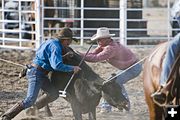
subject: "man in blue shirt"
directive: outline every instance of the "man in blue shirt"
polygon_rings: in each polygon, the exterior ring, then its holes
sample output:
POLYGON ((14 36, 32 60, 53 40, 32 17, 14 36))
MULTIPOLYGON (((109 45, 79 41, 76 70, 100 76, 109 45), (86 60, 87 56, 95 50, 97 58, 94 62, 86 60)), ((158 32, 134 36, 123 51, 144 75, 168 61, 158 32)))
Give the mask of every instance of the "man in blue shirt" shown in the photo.
POLYGON ((68 47, 71 43, 74 38, 73 38, 71 29, 67 28, 63 28, 60 32, 57 38, 53 38, 48 40, 41 44, 39 48, 36 52, 35 59, 34 57, 33 62, 29 67, 27 71, 26 76, 28 80, 28 86, 27 95, 25 99, 21 102, 16 103, 15 105, 2 115, 2 120, 10 120, 13 118, 20 112, 24 109, 31 107, 34 103, 37 108, 41 108, 47 104, 48 103, 53 101, 57 99, 59 95, 58 90, 51 84, 47 74, 51 71, 56 71, 73 72, 77 73, 77 72, 82 69, 78 66, 74 66, 63 64, 62 57, 62 53, 63 47, 68 47), (47 93, 46 95, 41 96, 39 100, 35 103, 36 100, 40 89, 41 89, 47 93))

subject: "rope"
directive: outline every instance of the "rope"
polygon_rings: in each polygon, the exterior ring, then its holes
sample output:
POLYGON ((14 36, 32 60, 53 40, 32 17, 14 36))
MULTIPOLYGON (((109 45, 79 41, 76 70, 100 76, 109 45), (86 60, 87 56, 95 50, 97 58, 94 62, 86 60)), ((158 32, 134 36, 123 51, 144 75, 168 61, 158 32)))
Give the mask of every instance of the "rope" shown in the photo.
POLYGON ((0 58, 0 62, 1 61, 12 64, 13 64, 17 66, 24 67, 26 66, 18 63, 15 63, 11 61, 0 58))
MULTIPOLYGON (((0 58, 0 62, 1 61, 12 64, 17 66, 24 67, 26 66, 18 63, 17 63, 4 59, 0 58)), ((79 66, 81 65, 85 58, 84 56, 83 59, 80 61, 79 66)), ((85 56, 86 56, 89 51, 91 48, 93 44, 89 47, 89 48, 85 56)), ((67 53, 61 57, 65 57, 65 56, 70 54, 71 53, 67 53)), ((73 74, 73 76, 74 76, 74 75, 73 74)))
POLYGON ((138 64, 145 60, 145 59, 149 57, 149 62, 152 58, 152 57, 161 47, 160 46, 149 56, 151 57, 147 56, 145 57, 139 61, 129 67, 121 72, 117 74, 109 79, 104 81, 103 84, 110 82, 112 80, 120 75, 133 67, 138 64))
POLYGON ((107 80, 102 83, 104 84, 109 82, 120 75, 133 67, 146 59, 148 56, 145 57, 139 61, 132 65, 126 69, 119 73, 107 80))

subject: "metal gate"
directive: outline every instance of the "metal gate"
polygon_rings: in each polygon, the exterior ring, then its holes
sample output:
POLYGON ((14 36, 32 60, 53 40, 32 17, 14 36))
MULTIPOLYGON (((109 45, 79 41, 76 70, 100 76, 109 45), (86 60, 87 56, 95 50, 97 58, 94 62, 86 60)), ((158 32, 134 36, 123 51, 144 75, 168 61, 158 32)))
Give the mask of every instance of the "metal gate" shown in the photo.
POLYGON ((171 36, 170 15, 170 0, 167 0, 166 5, 167 6, 161 7, 157 7, 153 6, 149 7, 144 4, 149 0, 130 0, 135 2, 133 3, 136 4, 134 7, 130 5, 128 7, 128 2, 127 5, 125 0, 123 0, 124 3, 122 4, 126 4, 123 10, 125 11, 124 14, 125 14, 123 18, 124 18, 122 22, 122 26, 124 26, 122 30, 123 33, 122 34, 124 37, 125 41, 125 45, 132 45, 136 47, 138 46, 142 47, 147 46, 153 46, 163 41, 165 41, 170 40, 171 36), (140 3, 141 1, 141 6, 137 6, 138 2, 140 3), (162 15, 163 17, 160 16, 162 15))
MULTIPOLYGON (((44 20, 51 20, 60 22, 59 26, 56 26, 50 29, 56 31, 56 33, 60 30, 61 30, 63 26, 69 26, 73 29, 74 35, 79 41, 78 45, 79 45, 83 46, 84 42, 89 41, 91 37, 96 31, 98 27, 108 27, 110 30, 110 32, 113 32, 117 35, 113 38, 119 40, 120 40, 120 23, 121 19, 120 14, 121 10, 120 6, 121 6, 120 0, 105 0, 101 1, 91 0, 55 0, 55 6, 52 7, 48 6, 43 6, 42 9, 53 9, 57 12, 53 18, 49 17, 51 18, 44 17, 44 20)), ((44 30, 48 30, 49 28, 45 27, 44 26, 44 30)), ((49 36, 45 36, 46 39, 49 36)), ((121 41, 122 42, 125 40, 121 41)))
POLYGON ((39 46, 40 42, 40 33, 39 28, 40 22, 39 18, 40 18, 39 6, 39 1, 35 0, 2 0, 0 11, 1 16, 0 23, 0 47, 16 49, 35 49, 39 46), (35 19, 29 19, 29 15, 30 16, 32 15, 36 16, 35 19), (33 4, 36 3, 34 8, 36 8, 33 10, 30 8, 32 7, 31 5, 33 4), (35 26, 36 29, 32 30, 32 26, 35 26), (35 38, 33 41, 32 38, 35 38))
MULTIPOLYGON (((149 8, 145 5, 147 0, 105 0, 101 1, 91 0, 2 0, 2 3, 0 11, 1 16, 0 23, 0 47, 12 48, 25 49, 37 49, 42 42, 43 41, 56 34, 65 26, 71 27, 73 31, 76 38, 79 39, 79 43, 74 43, 77 45, 84 45, 84 43, 90 39, 92 35, 96 33, 96 29, 99 27, 108 27, 111 33, 115 33, 117 35, 112 38, 118 41, 125 45, 141 46, 148 45, 151 43, 160 43, 158 41, 164 41, 172 39, 172 33, 171 35, 172 28, 170 24, 170 12, 171 7, 170 2, 172 0, 167 0, 166 6, 162 8, 149 8), (146 17, 152 13, 147 11, 160 11, 164 15, 163 19, 154 18, 146 17), (13 2, 15 3, 8 8, 7 2, 13 2), (49 5, 44 1, 52 1, 55 3, 49 5), (35 19, 28 20, 30 15, 34 15, 35 19), (160 29, 157 25, 159 24, 165 26, 160 29), (53 17, 52 14, 48 15, 47 12, 53 11, 53 17), (32 3, 35 3, 34 9, 31 8, 32 3), (34 25, 34 31, 30 26, 34 25), (155 26, 153 29, 151 25, 155 26), (10 14, 10 17, 7 16, 10 14)), ((173 30, 180 30, 177 28, 173 30)))
MULTIPOLYGON (((70 26, 75 34, 75 37, 80 40, 79 45, 82 45, 91 38, 92 35, 95 34, 98 27, 108 27, 111 33, 115 33, 117 35, 112 38, 122 43, 122 44, 130 46, 142 46, 147 45, 145 46, 154 45, 160 43, 160 42, 170 40, 172 37, 172 29, 171 25, 172 19, 170 19, 170 11, 172 7, 170 4, 173 1, 167 0, 164 7, 160 7, 158 8, 154 7, 148 8, 145 4, 147 0, 105 0, 101 1, 83 0, 56 0, 56 6, 50 7, 45 6, 41 9, 52 9, 56 10, 56 14, 53 18, 41 17, 45 20, 50 20, 59 21, 65 24, 72 24, 70 26), (148 14, 151 14, 151 11, 153 11, 156 13, 163 14, 163 19, 159 16, 156 18, 147 18, 148 14), (157 26, 158 24, 164 27, 157 26)), ((60 27, 49 28, 53 30, 59 31, 62 28, 60 27)), ((50 29, 45 27, 44 27, 45 30, 50 29)), ((178 27, 174 30, 179 29, 178 27)))

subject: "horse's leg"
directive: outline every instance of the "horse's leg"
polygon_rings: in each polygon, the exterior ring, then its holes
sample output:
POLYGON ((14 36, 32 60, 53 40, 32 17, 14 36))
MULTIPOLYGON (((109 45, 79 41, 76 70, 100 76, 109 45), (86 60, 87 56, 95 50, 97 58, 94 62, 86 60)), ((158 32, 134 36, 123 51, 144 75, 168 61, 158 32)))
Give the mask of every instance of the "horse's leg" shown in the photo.
MULTIPOLYGON (((31 41, 33 42, 30 43, 30 47, 34 47, 35 43, 34 44, 35 38, 35 34, 31 33, 31 41)), ((32 24, 31 26, 31 30, 32 32, 35 31, 35 24, 32 24)))
POLYGON ((150 120, 155 120, 155 116, 156 112, 155 114, 155 109, 153 105, 153 103, 150 97, 145 94, 146 102, 148 106, 149 114, 150 120))
POLYGON ((50 21, 48 21, 48 25, 49 31, 48 29, 49 34, 48 32, 49 35, 47 36, 51 37, 52 36, 52 32, 51 34, 52 30, 51 32, 52 25, 50 21))
MULTIPOLYGON (((32 33, 31 34, 31 39, 30 43, 28 43, 29 48, 30 47, 34 47, 34 42, 31 42, 35 40, 35 35, 32 33)), ((29 25, 31 26, 31 32, 33 32, 35 29, 35 25, 33 24, 29 25)), ((32 18, 29 18, 29 21, 32 21, 32 18)), ((30 17, 31 17, 31 16, 30 15, 30 17)))
MULTIPOLYGON (((29 15, 29 21, 32 21, 30 22, 35 21, 35 15, 36 14, 32 13, 30 14, 29 15)), ((31 8, 31 10, 35 10, 35 2, 31 2, 30 4, 31 8)), ((31 24, 31 31, 35 31, 35 24, 31 24)), ((32 33, 31 36, 31 40, 34 41, 35 39, 35 34, 32 33)), ((31 47, 35 46, 34 45, 33 41, 32 43, 31 41, 31 47)))
POLYGON ((150 96, 150 93, 148 96, 146 93, 145 98, 146 96, 146 101, 148 105, 149 112, 150 120, 162 120, 163 110, 163 108, 158 106, 158 105, 155 104, 150 96))
POLYGON ((164 111, 163 108, 155 104, 154 103, 155 113, 156 113, 155 120, 162 120, 164 115, 164 111))
POLYGON ((93 111, 92 109, 92 111, 88 113, 89 119, 90 120, 96 120, 96 109, 95 107, 93 111))

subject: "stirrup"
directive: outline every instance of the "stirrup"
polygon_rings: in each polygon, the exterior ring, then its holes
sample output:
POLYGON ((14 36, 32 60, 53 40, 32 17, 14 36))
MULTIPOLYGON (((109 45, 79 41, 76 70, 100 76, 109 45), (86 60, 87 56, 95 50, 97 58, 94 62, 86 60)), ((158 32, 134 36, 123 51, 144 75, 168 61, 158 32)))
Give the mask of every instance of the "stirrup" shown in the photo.
POLYGON ((157 105, 162 107, 166 105, 167 101, 167 98, 165 93, 161 93, 157 94, 153 94, 155 95, 152 97, 154 103, 157 104, 157 105))

